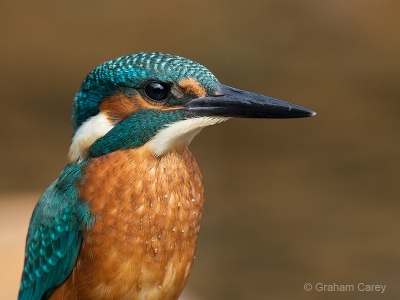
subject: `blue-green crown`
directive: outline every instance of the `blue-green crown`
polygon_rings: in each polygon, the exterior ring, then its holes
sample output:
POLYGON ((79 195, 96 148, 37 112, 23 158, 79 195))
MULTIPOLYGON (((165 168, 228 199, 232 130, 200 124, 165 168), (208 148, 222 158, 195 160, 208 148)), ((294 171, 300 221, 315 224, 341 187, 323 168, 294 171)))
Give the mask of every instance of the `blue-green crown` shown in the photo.
POLYGON ((144 52, 123 56, 118 58, 104 63, 97 67, 88 74, 75 98, 73 120, 74 132, 90 117, 96 115, 99 111, 99 103, 108 96, 115 94, 116 91, 125 92, 126 90, 140 88, 147 81, 151 79, 155 79, 163 81, 178 82, 184 78, 193 77, 208 91, 214 91, 216 84, 218 81, 212 73, 206 68, 196 62, 177 56, 155 52, 144 52))

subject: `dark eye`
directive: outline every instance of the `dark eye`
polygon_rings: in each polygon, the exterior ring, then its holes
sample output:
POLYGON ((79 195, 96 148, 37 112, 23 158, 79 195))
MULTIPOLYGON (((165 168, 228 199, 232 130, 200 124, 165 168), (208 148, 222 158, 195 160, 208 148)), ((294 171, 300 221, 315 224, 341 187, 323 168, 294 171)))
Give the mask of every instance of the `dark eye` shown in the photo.
POLYGON ((151 81, 146 84, 144 88, 145 94, 151 99, 155 101, 161 101, 167 99, 170 93, 170 87, 167 83, 155 81, 151 81))

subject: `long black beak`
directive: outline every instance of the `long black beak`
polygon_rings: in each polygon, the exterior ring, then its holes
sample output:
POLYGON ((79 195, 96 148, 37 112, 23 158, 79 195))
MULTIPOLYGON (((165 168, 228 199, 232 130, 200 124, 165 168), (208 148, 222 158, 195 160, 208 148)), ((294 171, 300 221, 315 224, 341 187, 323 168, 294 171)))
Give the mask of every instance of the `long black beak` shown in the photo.
POLYGON ((185 104, 185 109, 197 116, 215 116, 228 117, 251 118, 297 118, 310 117, 316 115, 316 113, 306 108, 276 99, 250 92, 230 87, 225 85, 219 84, 214 95, 194 99, 185 104))

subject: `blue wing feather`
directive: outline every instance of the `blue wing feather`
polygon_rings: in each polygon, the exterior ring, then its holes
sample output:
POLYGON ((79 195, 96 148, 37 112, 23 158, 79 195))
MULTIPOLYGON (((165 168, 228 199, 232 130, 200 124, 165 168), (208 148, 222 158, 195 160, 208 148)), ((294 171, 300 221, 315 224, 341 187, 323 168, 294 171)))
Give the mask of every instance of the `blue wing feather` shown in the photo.
POLYGON ((82 164, 68 166, 64 169, 59 178, 50 185, 40 198, 35 208, 31 219, 26 242, 25 260, 19 295, 19 300, 48 299, 55 288, 64 282, 71 272, 79 252, 82 241, 82 233, 85 228, 90 228, 94 220, 86 203, 80 200, 78 191, 76 185, 82 178, 82 164))

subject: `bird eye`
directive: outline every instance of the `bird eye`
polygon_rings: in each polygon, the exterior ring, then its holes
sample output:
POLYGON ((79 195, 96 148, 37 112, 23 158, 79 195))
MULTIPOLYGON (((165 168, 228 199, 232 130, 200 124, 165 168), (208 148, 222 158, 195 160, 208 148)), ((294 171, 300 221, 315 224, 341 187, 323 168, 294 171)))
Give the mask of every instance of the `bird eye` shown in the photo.
POLYGON ((151 81, 146 84, 144 88, 145 94, 151 99, 155 101, 161 101, 167 99, 170 93, 170 87, 167 83, 155 81, 151 81))

